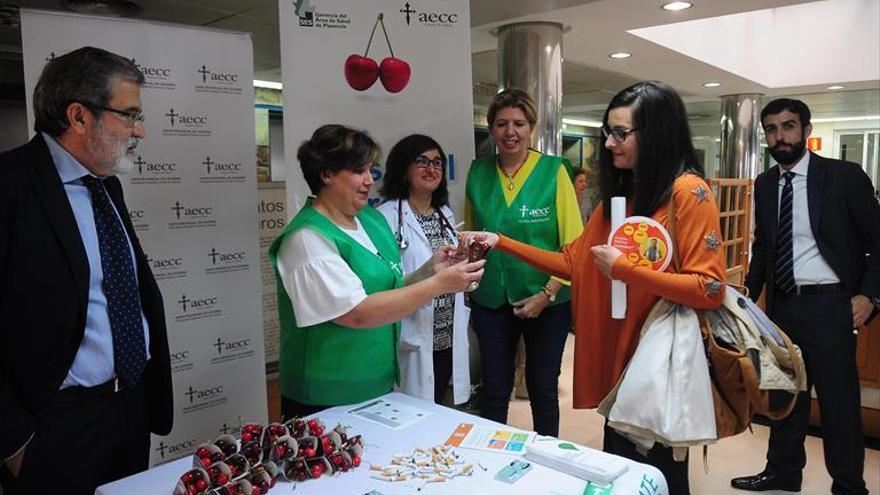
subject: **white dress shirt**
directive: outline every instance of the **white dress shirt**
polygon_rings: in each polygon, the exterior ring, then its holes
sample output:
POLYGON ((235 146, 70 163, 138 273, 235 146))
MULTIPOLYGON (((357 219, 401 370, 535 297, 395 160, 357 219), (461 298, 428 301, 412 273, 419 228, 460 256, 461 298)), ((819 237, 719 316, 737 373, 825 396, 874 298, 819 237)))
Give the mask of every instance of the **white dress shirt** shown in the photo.
MULTIPOLYGON (((834 284, 841 281, 821 255, 811 228, 808 203, 807 178, 809 171, 809 161, 810 155, 808 151, 790 171, 796 173, 792 179, 793 195, 793 225, 793 255, 794 277, 796 285, 834 284)), ((778 205, 781 205, 781 195, 785 180, 783 176, 785 170, 779 165, 780 175, 778 185, 778 205)))

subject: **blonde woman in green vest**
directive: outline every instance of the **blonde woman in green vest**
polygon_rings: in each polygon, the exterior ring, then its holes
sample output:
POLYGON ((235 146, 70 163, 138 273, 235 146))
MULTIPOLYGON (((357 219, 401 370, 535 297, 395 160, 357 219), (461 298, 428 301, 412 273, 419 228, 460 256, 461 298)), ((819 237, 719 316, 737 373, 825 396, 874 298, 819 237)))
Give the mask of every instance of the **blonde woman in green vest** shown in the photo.
POLYGON ((366 204, 373 180, 371 170, 380 153, 378 146, 366 133, 338 125, 326 125, 317 129, 309 140, 300 145, 297 155, 304 177, 313 195, 269 248, 269 257, 276 271, 281 324, 280 385, 283 417, 304 416, 331 406, 361 402, 388 393, 398 378, 397 351, 400 319, 442 294, 460 292, 479 282, 484 262, 456 262, 454 246, 439 250, 437 255, 416 271, 404 276, 394 235, 382 215, 366 204))
MULTIPOLYGON (((478 337, 483 371, 482 416, 506 424, 510 396, 513 385, 516 345, 521 336, 524 340, 526 349, 526 385, 531 405, 534 430, 543 435, 557 436, 559 427, 558 380, 563 350, 571 323, 568 283, 550 278, 509 254, 490 250, 482 281, 471 295, 471 312, 474 329, 478 337)), ((472 162, 466 185, 465 221, 468 228, 502 233, 518 240, 550 250, 557 250, 580 235, 584 229, 568 168, 560 157, 545 155, 528 147, 537 118, 534 101, 525 91, 510 88, 497 94, 488 111, 489 130, 499 151, 497 155, 479 158, 472 162)))

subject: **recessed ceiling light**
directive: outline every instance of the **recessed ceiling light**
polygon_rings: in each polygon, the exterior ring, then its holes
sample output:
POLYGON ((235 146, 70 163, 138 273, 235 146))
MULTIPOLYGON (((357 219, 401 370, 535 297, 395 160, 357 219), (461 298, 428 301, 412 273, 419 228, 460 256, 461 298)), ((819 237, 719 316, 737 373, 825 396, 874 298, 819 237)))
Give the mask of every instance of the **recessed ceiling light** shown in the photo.
POLYGON ((704 87, 709 88, 713 88, 720 87, 722 83, 713 81, 711 82, 707 82, 703 84, 704 87))
POLYGON ((678 1, 664 1, 662 5, 662 9, 670 11, 678 11, 685 10, 692 7, 694 5, 690 2, 678 1))
POLYGON ((609 54, 609 57, 613 59, 624 59, 628 58, 632 56, 632 54, 627 52, 617 52, 609 54))
POLYGON ((844 89, 844 86, 840 85, 834 85, 826 87, 829 90, 837 90, 844 89))

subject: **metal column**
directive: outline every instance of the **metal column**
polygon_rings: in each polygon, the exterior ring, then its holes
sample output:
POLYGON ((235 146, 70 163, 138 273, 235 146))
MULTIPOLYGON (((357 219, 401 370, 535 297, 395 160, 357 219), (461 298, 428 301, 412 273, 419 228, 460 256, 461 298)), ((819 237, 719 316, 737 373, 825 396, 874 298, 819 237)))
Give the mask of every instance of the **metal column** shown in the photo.
POLYGON ((759 115, 759 99, 761 95, 756 94, 722 95, 721 123, 720 164, 717 177, 722 178, 739 178, 754 179, 759 171, 759 147, 758 143, 759 115))
POLYGON ((534 98, 537 108, 537 121, 533 135, 532 147, 542 152, 554 155, 562 155, 561 129, 562 103, 562 48, 563 26, 557 23, 547 22, 525 22, 505 25, 498 28, 498 70, 500 90, 515 87, 525 90, 534 98))

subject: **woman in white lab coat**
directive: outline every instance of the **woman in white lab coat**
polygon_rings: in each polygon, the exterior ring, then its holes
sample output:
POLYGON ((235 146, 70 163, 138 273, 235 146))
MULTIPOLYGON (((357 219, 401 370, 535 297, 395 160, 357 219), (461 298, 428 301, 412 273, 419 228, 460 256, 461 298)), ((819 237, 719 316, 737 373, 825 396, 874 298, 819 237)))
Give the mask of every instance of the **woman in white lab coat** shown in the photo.
MULTIPOLYGON (((414 134, 402 139, 391 149, 386 162, 386 173, 380 193, 386 201, 378 209, 385 217, 396 237, 405 273, 417 269, 425 263, 440 246, 458 243, 453 214, 448 205, 448 194, 446 174, 446 156, 439 144, 428 136, 414 134)), ((399 389, 406 394, 440 403, 452 382, 454 403, 459 404, 467 401, 470 393, 470 381, 467 325, 470 311, 465 305, 462 293, 439 296, 402 320, 398 352, 401 376, 399 389)))

